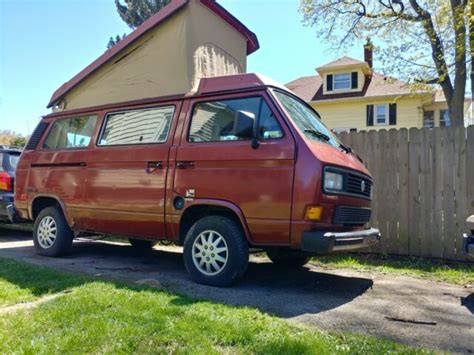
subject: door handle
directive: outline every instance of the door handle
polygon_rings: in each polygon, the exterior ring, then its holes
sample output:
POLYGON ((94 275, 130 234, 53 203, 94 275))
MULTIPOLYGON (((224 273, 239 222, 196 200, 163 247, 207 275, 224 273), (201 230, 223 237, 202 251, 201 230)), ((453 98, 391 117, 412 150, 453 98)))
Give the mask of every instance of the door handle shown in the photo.
POLYGON ((176 167, 179 169, 195 168, 195 162, 189 161, 180 161, 176 163, 176 167))
POLYGON ((148 162, 146 170, 146 173, 149 174, 153 173, 153 172, 162 167, 162 162, 148 162))

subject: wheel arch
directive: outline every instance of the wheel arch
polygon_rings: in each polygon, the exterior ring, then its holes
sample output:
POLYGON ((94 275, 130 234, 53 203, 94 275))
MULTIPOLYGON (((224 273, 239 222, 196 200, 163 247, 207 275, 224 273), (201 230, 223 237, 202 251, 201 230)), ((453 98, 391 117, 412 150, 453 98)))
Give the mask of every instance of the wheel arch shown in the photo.
POLYGON ((227 201, 213 200, 198 200, 200 201, 195 201, 185 209, 181 215, 179 226, 179 240, 180 244, 184 243, 184 240, 188 231, 195 222, 204 217, 212 215, 219 215, 229 217, 237 222, 242 229, 243 232, 248 243, 252 242, 251 236, 244 216, 241 210, 235 205, 227 201))
POLYGON ((32 200, 29 210, 29 214, 34 222, 38 215, 44 208, 51 207, 58 207, 62 212, 67 222, 70 227, 72 226, 72 221, 69 216, 66 209, 65 205, 61 199, 54 195, 38 195, 40 196, 35 196, 32 200))

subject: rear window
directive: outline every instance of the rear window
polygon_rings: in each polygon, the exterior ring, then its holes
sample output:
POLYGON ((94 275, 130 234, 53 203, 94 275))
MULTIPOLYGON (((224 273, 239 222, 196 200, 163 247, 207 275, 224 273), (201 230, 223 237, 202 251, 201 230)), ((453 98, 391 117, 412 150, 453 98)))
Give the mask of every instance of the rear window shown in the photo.
POLYGON ((21 155, 17 155, 9 154, 9 163, 10 167, 16 170, 17 166, 20 156, 21 155))
POLYGON ((43 149, 71 149, 84 148, 88 146, 90 142, 96 122, 98 116, 82 116, 72 118, 60 119, 53 124, 43 145, 43 149))
POLYGON ((124 112, 112 113, 107 116, 104 129, 99 141, 99 146, 129 145, 163 143, 167 141, 168 135, 175 109, 175 106, 166 106, 157 108, 134 110, 124 112))
POLYGON ((0 171, 15 171, 20 157, 20 156, 19 152, 18 154, 7 152, 3 152, 5 153, 0 153, 0 171))

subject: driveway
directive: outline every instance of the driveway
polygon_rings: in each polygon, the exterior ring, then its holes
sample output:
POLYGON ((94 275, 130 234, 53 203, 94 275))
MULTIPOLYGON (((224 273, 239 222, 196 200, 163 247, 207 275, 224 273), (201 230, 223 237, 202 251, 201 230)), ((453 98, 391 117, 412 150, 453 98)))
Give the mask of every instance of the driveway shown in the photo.
POLYGON ((409 345, 427 347, 462 353, 474 353, 474 289, 413 278, 347 270, 330 270, 311 266, 296 270, 281 269, 276 267, 266 258, 252 257, 246 276, 239 284, 232 288, 219 289, 195 284, 188 279, 178 247, 159 247, 147 254, 139 254, 126 244, 79 240, 75 243, 71 255, 58 259, 36 256, 29 233, 0 230, 0 256, 9 257, 32 264, 52 267, 60 270, 84 273, 100 277, 121 279, 167 289, 196 298, 207 299, 232 305, 256 307, 262 311, 290 321, 331 331, 354 332, 389 338, 409 345))

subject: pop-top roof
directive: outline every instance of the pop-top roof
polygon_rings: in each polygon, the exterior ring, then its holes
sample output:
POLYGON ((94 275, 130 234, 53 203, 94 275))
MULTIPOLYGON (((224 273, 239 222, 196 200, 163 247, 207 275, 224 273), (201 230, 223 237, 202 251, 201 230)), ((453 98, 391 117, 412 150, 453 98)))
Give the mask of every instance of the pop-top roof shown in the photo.
MULTIPOLYGON (((172 2, 146 21, 140 26, 118 43, 99 57, 70 80, 57 89, 53 94, 47 107, 50 108, 72 89, 116 55, 124 49, 133 43, 143 35, 177 13, 182 9, 188 5, 190 0, 172 0, 172 2)), ((259 43, 256 35, 252 32, 242 23, 214 0, 199 0, 201 4, 205 6, 210 10, 220 17, 246 38, 247 42, 247 54, 250 54, 259 49, 259 43)))

